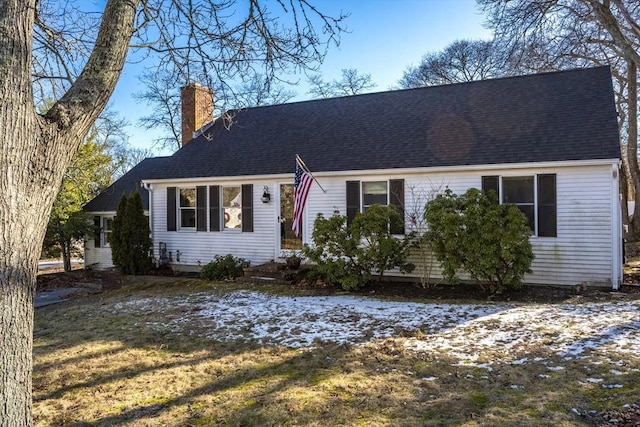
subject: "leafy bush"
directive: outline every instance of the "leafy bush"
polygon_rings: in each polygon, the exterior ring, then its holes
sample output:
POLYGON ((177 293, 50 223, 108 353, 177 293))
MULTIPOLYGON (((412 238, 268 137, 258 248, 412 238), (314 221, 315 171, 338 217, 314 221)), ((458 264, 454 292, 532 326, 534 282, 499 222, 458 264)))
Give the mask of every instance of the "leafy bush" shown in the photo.
POLYGON ((113 223, 110 243, 113 263, 123 274, 145 274, 152 268, 152 242, 150 236, 150 230, 148 218, 144 213, 141 195, 136 191, 128 197, 124 194, 120 201, 113 223))
POLYGON ((424 215, 429 227, 426 237, 435 256, 442 266, 444 278, 451 283, 458 282, 457 272, 462 270, 483 287, 487 283, 492 292, 499 293, 508 288, 518 288, 525 274, 531 272, 530 267, 534 257, 529 239, 531 233, 527 218, 516 206, 509 204, 499 204, 493 191, 488 195, 477 189, 471 188, 462 197, 455 194, 448 189, 428 204, 424 215))
POLYGON ((201 269, 200 276, 201 278, 211 280, 217 280, 230 279, 244 275, 244 268, 249 266, 250 262, 242 258, 237 258, 230 254, 224 256, 216 255, 212 261, 207 264, 201 269))
POLYGON ((364 214, 358 214, 351 224, 347 224, 347 217, 336 212, 329 219, 319 214, 316 219, 312 236, 313 246, 304 245, 303 254, 316 265, 315 271, 329 283, 340 284, 343 289, 348 290, 358 289, 364 286, 371 280, 373 271, 378 272, 378 281, 382 278, 385 271, 396 267, 402 272, 411 272, 415 266, 407 261, 407 249, 410 239, 399 239, 390 234, 389 229, 390 225, 402 220, 394 207, 373 205, 364 214))

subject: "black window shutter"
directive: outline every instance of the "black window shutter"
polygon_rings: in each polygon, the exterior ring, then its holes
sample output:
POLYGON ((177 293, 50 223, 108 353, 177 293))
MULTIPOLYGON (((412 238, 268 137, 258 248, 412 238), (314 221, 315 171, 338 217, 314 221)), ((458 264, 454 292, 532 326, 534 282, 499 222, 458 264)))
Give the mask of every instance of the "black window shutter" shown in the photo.
POLYGON ((482 176, 482 191, 489 194, 489 191, 493 190, 498 200, 500 199, 499 194, 499 176, 482 176))
POLYGON ((207 231, 206 214, 206 186, 196 186, 196 231, 207 231))
POLYGON ((101 217, 99 216, 94 216, 94 247, 98 248, 101 247, 101 217))
POLYGON ((556 174, 540 174, 537 176, 538 220, 538 236, 545 237, 557 237, 557 207, 556 184, 556 174))
POLYGON ((390 194, 389 195, 390 205, 396 208, 402 220, 398 223, 394 223, 390 224, 390 230, 391 234, 405 234, 404 217, 405 213, 404 206, 404 179, 393 179, 389 181, 390 194))
POLYGON ((176 210, 176 187, 168 187, 167 190, 167 207, 166 205, 167 211, 167 231, 177 231, 176 210))
POLYGON ((220 223, 220 186, 209 186, 209 231, 220 231, 221 224, 220 223))
POLYGON ((241 189, 242 193, 242 232, 253 232, 253 184, 244 184, 241 189))
POLYGON ((346 181, 346 203, 347 223, 350 224, 354 220, 356 216, 360 211, 360 181, 346 181))

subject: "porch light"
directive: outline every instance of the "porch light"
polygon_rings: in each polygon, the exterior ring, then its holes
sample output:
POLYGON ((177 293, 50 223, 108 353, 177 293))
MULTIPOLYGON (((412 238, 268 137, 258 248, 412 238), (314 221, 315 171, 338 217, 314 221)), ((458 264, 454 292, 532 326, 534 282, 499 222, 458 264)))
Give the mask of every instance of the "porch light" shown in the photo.
POLYGON ((263 203, 269 203, 269 202, 271 198, 268 187, 269 186, 265 185, 263 191, 263 195, 261 199, 263 203))

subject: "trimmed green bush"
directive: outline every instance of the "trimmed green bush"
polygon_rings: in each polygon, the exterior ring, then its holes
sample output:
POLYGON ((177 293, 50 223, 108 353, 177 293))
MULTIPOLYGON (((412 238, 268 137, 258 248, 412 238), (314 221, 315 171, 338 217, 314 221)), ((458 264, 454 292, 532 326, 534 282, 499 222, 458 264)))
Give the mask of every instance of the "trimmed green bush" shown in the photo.
POLYGON ((463 195, 457 195, 448 189, 426 205, 425 216, 428 226, 426 238, 436 258, 441 264, 445 280, 450 283, 459 282, 458 272, 463 271, 484 288, 487 284, 490 291, 496 294, 511 288, 519 288, 525 274, 531 272, 530 267, 534 257, 529 239, 531 233, 527 218, 515 205, 498 203, 495 193, 486 194, 478 189, 471 188, 463 195))
POLYGON ((146 274, 152 267, 153 261, 149 222, 148 218, 144 213, 141 195, 136 191, 128 197, 122 195, 113 223, 110 243, 113 263, 123 274, 146 274))
POLYGON ((319 214, 316 219, 312 236, 313 246, 304 245, 303 254, 316 265, 314 272, 329 283, 338 284, 345 290, 354 290, 365 286, 372 278, 372 272, 377 272, 379 281, 383 276, 384 272, 397 267, 402 272, 410 272, 416 267, 407 261, 407 248, 411 239, 398 239, 389 232, 390 225, 401 221, 400 215, 394 207, 373 205, 364 214, 358 214, 351 224, 347 224, 347 217, 336 211, 330 219, 319 214))
POLYGON ((212 261, 207 264, 201 269, 200 276, 201 278, 209 280, 218 280, 231 279, 235 277, 241 277, 244 273, 244 268, 249 266, 250 262, 242 258, 237 258, 230 254, 224 256, 216 255, 212 261))

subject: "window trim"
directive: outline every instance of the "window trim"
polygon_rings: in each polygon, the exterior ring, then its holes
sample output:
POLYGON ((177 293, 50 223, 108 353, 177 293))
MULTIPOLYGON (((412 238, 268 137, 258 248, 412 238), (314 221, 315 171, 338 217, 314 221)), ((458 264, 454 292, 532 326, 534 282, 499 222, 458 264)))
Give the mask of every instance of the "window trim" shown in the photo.
POLYGON ((110 243, 108 242, 107 235, 111 234, 113 230, 113 222, 116 216, 101 216, 101 230, 100 234, 101 242, 101 246, 106 248, 110 248, 110 243), (107 222, 111 220, 111 227, 107 230, 107 222))
POLYGON ((239 184, 235 185, 220 185, 220 218, 221 222, 220 227, 220 231, 225 232, 241 232, 243 225, 243 199, 244 199, 242 191, 243 190, 243 186, 239 184), (226 209, 231 209, 231 206, 225 206, 224 197, 225 189, 230 189, 233 188, 238 188, 240 192, 236 197, 240 197, 240 204, 239 208, 240 210, 239 227, 227 227, 225 219, 226 209))
POLYGON ((533 195, 534 201, 533 205, 534 221, 534 228, 532 231, 532 237, 549 237, 553 238, 557 237, 557 213, 558 209, 557 200, 557 174, 553 173, 541 174, 543 173, 523 174, 514 174, 483 176, 481 178, 481 187, 483 191, 498 190, 498 202, 504 204, 503 178, 526 178, 531 177, 533 182, 533 195), (551 186, 546 191, 553 191, 553 202, 542 203, 541 186, 551 186), (542 220, 543 211, 547 211, 548 218, 542 220), (542 221, 550 221, 542 227, 540 225, 542 221), (542 180, 550 180, 552 181, 541 184, 542 180))
POLYGON ((198 194, 196 186, 190 187, 176 187, 176 221, 177 229, 181 231, 196 231, 198 223, 197 219, 198 209, 198 202, 197 198, 198 194), (194 206, 181 206, 181 194, 182 190, 193 190, 195 198, 194 202, 194 206), (182 215, 183 211, 188 211, 186 210, 193 211, 194 222, 194 226, 183 226, 182 215))
POLYGON ((395 235, 405 235, 405 210, 404 179, 400 178, 389 178, 387 179, 374 179, 363 181, 346 181, 346 211, 348 224, 350 224, 358 213, 364 212, 364 201, 363 184, 374 182, 386 182, 386 206, 394 206, 398 210, 402 220, 401 224, 394 225, 391 233, 395 235))

